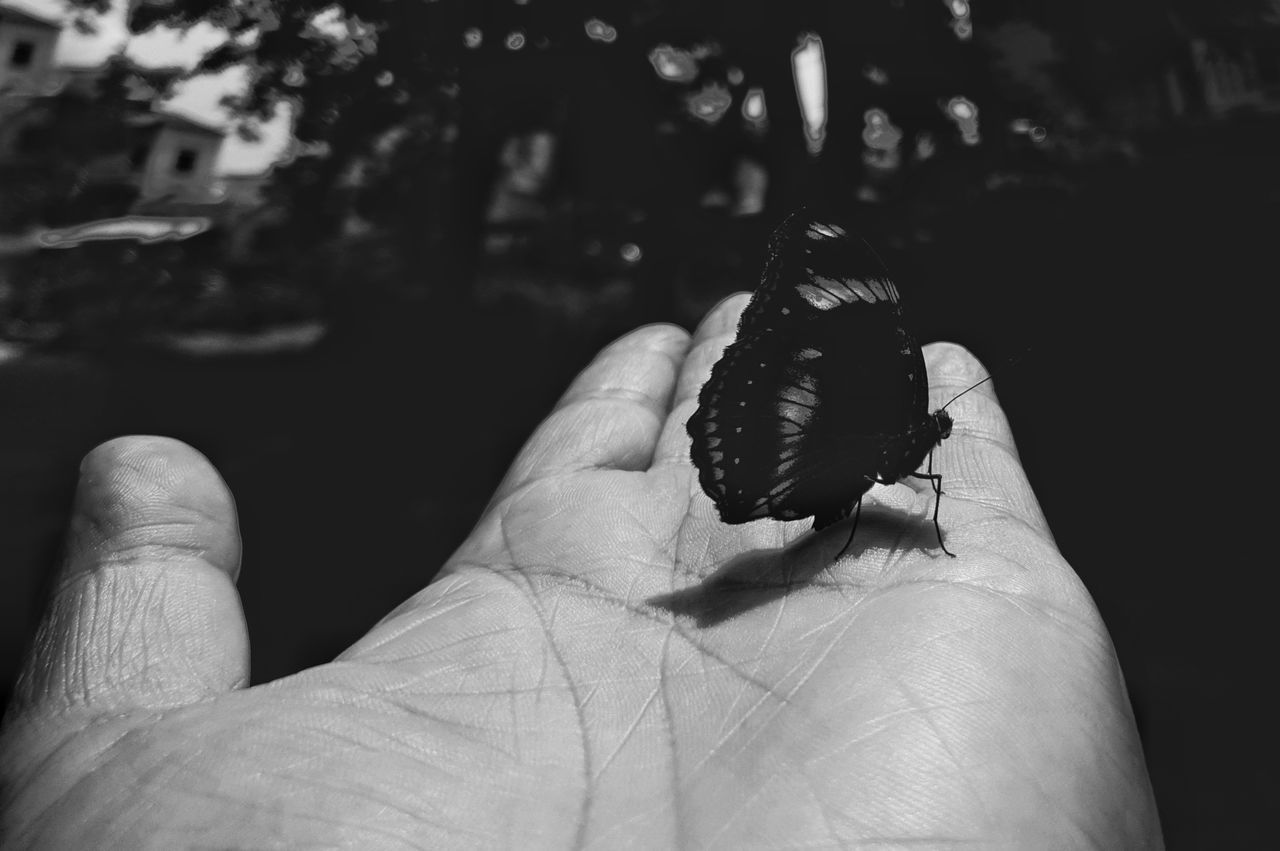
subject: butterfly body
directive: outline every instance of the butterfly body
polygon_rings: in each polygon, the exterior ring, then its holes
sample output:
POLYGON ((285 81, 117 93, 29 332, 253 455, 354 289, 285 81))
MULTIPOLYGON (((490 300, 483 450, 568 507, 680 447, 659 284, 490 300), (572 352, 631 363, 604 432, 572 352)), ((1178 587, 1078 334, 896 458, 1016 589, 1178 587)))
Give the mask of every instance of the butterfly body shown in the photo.
POLYGON ((699 407, 687 424, 701 487, 712 499, 723 522, 739 524, 766 517, 788 521, 812 516, 817 529, 851 515, 872 484, 894 482, 915 472, 936 445, 950 434, 951 420, 945 411, 929 412, 927 374, 919 345, 903 324, 899 293, 873 252, 839 226, 812 219, 802 212, 790 216, 774 233, 763 278, 740 320, 737 338, 725 351, 699 395, 699 407))

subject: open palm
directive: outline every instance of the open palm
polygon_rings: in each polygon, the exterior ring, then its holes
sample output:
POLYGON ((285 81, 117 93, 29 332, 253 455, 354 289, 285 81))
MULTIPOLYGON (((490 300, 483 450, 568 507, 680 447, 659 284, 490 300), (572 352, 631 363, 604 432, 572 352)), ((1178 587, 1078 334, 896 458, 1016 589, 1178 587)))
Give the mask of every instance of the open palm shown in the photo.
MULTIPOLYGON (((62 575, 0 740, 4 840, 37 847, 234 847, 799 848, 854 846, 1069 848, 1160 847, 1155 809, 1118 664, 1090 597, 1053 545, 988 384, 952 405, 957 428, 934 460, 945 477, 941 519, 953 560, 936 547, 930 488, 878 487, 869 494, 854 543, 842 557, 847 523, 810 536, 806 523, 723 525, 695 480, 684 427, 698 391, 746 301, 740 296, 715 309, 693 337, 669 326, 641 328, 601 352, 529 441, 472 534, 433 583, 391 613, 333 663, 247 689, 247 639, 234 581, 240 559, 233 504, 215 471, 189 447, 156 437, 113 440, 86 459, 62 575)), ((934 345, 925 352, 938 402, 985 375, 970 355, 956 346, 934 345)))

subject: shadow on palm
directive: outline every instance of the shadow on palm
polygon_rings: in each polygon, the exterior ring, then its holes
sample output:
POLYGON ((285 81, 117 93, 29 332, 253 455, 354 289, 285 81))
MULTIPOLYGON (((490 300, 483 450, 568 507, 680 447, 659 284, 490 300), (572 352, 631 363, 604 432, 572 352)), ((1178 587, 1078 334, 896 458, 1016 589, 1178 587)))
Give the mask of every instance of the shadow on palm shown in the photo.
POLYGON ((919 523, 904 517, 901 511, 869 503, 863 509, 853 540, 849 540, 853 520, 845 520, 813 534, 805 533, 782 548, 749 550, 727 559, 699 583, 671 593, 654 596, 646 602, 679 617, 692 617, 700 628, 712 627, 783 598, 801 588, 820 585, 840 593, 862 593, 870 589, 859 582, 842 579, 836 563, 875 559, 876 567, 859 566, 858 575, 879 575, 890 555, 907 551, 928 552, 937 549, 937 539, 931 523, 919 523))

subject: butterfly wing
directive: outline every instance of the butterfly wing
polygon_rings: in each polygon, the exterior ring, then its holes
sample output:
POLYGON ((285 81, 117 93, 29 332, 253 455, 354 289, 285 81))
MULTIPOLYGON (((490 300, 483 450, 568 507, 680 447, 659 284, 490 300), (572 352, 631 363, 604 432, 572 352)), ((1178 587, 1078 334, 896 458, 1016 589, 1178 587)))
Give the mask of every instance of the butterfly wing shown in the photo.
MULTIPOLYGON (((820 288, 823 281, 855 280, 890 281, 884 265, 868 244, 837 222, 814 218, 803 209, 788 216, 774 231, 769 240, 766 263, 761 279, 739 322, 738 339, 760 333, 775 331, 785 334, 799 321, 812 318, 831 306, 829 298, 841 298, 834 292, 828 297, 803 284, 810 283, 820 288)), ((898 297, 894 289, 888 296, 896 305, 898 297)), ((845 298, 861 298, 857 293, 844 293, 845 298)), ((877 299, 887 297, 880 293, 871 297, 877 299)))
POLYGON ((741 523, 765 517, 787 519, 814 516, 818 527, 842 517, 875 480, 896 479, 915 469, 923 455, 905 470, 917 441, 908 438, 928 425, 927 380, 919 346, 903 325, 898 292, 866 244, 849 239, 842 228, 792 217, 778 230, 763 281, 741 319, 737 340, 727 348, 699 395, 699 407, 687 424, 699 480, 726 523, 741 523))
POLYGON ((713 499, 724 522, 741 523, 765 517, 792 519, 805 516, 790 498, 804 477, 803 460, 813 454, 810 427, 820 407, 815 384, 803 360, 809 353, 774 345, 771 336, 762 334, 739 339, 727 348, 699 394, 699 406, 686 425, 692 439, 691 452, 704 491, 713 499))

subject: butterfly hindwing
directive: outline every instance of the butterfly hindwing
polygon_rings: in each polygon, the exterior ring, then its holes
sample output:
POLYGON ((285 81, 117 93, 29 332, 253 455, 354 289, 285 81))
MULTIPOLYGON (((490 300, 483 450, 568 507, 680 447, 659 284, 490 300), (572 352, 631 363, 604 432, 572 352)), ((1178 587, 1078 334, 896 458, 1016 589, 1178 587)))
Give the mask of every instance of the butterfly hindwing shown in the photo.
POLYGON ((770 516, 788 520, 803 516, 786 507, 789 496, 801 479, 796 463, 805 456, 807 431, 819 405, 812 381, 801 369, 790 368, 791 352, 770 345, 767 335, 737 340, 726 349, 699 395, 699 407, 687 425, 693 440, 693 454, 703 488, 712 497, 725 522, 739 523, 770 516), (761 464, 760 459, 771 459, 769 464, 761 464))
POLYGON ((840 512, 865 492, 893 453, 885 438, 911 428, 924 404, 913 384, 886 378, 890 374, 904 375, 913 366, 907 341, 897 337, 892 323, 876 323, 870 313, 826 314, 806 322, 803 346, 778 345, 776 335, 763 334, 738 340, 727 348, 699 396, 700 405, 688 425, 701 482, 726 522, 739 523, 766 517, 789 519, 840 512))

